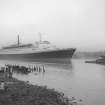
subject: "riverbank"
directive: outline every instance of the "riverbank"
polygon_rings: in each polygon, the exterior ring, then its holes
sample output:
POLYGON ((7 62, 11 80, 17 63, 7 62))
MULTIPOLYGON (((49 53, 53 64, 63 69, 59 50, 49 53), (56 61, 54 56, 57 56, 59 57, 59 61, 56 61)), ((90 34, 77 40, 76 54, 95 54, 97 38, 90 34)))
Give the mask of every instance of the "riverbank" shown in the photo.
POLYGON ((76 104, 72 102, 72 99, 71 101, 66 97, 65 97, 63 93, 55 91, 54 89, 48 89, 47 87, 37 86, 32 85, 27 82, 20 81, 13 78, 11 78, 5 77, 5 74, 4 73, 0 73, 0 82, 4 82, 6 85, 7 89, 5 90, 0 90, 0 105, 74 105, 76 104))

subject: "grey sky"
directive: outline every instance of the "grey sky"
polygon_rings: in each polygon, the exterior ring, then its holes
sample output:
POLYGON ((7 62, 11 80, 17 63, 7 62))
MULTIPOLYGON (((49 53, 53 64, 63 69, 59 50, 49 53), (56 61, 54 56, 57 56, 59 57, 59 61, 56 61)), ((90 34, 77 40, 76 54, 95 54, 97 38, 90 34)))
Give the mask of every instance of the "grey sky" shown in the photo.
POLYGON ((41 32, 43 35, 43 39, 49 40, 55 44, 60 47, 75 47, 79 50, 105 50, 105 0, 0 0, 0 46, 4 46, 8 44, 11 44, 16 42, 17 34, 20 34, 21 40, 21 41, 26 43, 31 42, 33 43, 36 40, 38 40, 38 32, 41 32))

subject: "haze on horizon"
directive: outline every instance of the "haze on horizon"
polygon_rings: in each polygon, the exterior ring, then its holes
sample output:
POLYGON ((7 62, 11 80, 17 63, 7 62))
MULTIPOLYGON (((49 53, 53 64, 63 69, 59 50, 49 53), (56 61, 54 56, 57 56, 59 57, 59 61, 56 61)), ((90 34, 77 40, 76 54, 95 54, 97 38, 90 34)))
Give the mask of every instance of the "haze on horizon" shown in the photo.
POLYGON ((17 34, 19 34, 20 38, 23 43, 33 43, 37 40, 39 40, 38 32, 41 32, 42 34, 43 39, 51 41, 51 42, 60 47, 74 47, 81 51, 92 51, 105 50, 105 0, 0 0, 0 47, 15 43, 16 43, 17 34))

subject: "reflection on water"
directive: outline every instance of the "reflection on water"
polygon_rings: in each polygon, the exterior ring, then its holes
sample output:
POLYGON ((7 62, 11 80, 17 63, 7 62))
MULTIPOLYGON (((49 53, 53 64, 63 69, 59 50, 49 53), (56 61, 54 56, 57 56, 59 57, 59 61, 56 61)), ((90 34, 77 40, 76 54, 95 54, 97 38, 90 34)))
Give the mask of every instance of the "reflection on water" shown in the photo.
POLYGON ((85 105, 104 105, 105 103, 105 66, 103 65, 92 64, 84 63, 84 60, 72 60, 72 63, 69 65, 45 64, 36 63, 32 62, 18 62, 0 61, 1 65, 6 64, 12 64, 27 65, 25 66, 31 65, 29 66, 38 65, 44 65, 45 67, 45 72, 31 72, 30 74, 26 75, 25 75, 14 73, 14 77, 19 79, 20 80, 28 81, 33 84, 42 85, 46 85, 50 88, 54 88, 57 90, 62 91, 69 97, 74 97, 78 100, 82 99, 82 103, 85 105))
POLYGON ((71 64, 46 64, 46 66, 58 69, 59 70, 63 69, 67 70, 72 69, 73 65, 72 66, 72 61, 71 64))

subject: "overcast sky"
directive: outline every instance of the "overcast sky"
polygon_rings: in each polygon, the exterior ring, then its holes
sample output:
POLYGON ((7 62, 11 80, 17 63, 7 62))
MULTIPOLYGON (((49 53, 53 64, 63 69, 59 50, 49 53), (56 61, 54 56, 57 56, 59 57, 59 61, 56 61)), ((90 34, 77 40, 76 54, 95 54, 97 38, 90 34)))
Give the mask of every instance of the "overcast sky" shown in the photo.
POLYGON ((48 40, 52 42, 54 44, 60 47, 75 47, 79 50, 85 50, 89 51, 100 50, 105 50, 105 0, 0 0, 0 46, 4 46, 6 45, 15 43, 17 39, 17 34, 19 34, 22 42, 27 43, 31 42, 34 43, 34 41, 38 40, 39 36, 38 37, 38 32, 42 32, 42 37, 44 40, 48 40))

